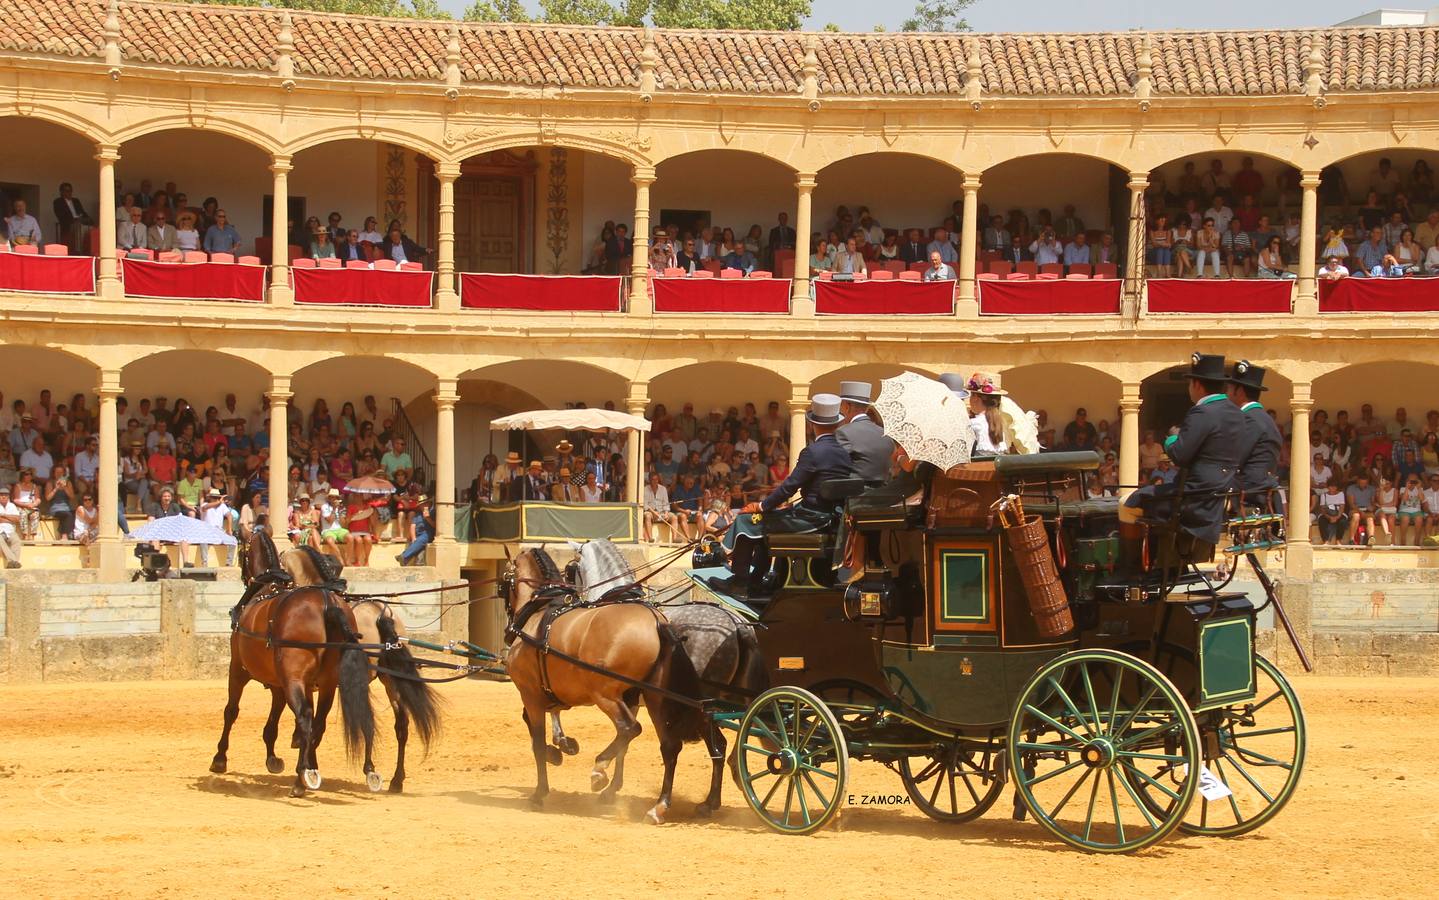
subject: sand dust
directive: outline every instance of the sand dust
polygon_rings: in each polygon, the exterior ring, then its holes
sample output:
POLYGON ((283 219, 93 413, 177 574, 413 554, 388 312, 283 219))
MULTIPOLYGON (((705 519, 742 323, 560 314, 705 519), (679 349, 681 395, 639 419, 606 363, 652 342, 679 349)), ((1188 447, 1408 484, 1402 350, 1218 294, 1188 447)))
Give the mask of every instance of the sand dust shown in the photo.
MULTIPOLYGON (((7 896, 269 896, 285 890, 310 895, 535 896, 874 896, 1406 896, 1429 893, 1439 881, 1439 784, 1431 746, 1439 724, 1434 682, 1430 680, 1299 678, 1312 738, 1308 767, 1296 797, 1274 821, 1250 836, 1227 840, 1177 836, 1135 857, 1100 857, 1067 849, 1033 823, 1010 820, 1008 795, 979 822, 953 827, 930 821, 912 807, 848 807, 836 827, 800 839, 767 832, 727 781, 725 809, 711 821, 692 819, 693 806, 707 788, 707 762, 697 745, 685 748, 670 825, 658 828, 640 823, 659 786, 658 749, 648 731, 632 748, 625 786, 615 807, 600 807, 588 790, 589 761, 610 737, 608 725, 593 708, 567 713, 567 728, 581 743, 581 755, 552 770, 552 793, 546 813, 532 812, 526 800, 535 776, 515 692, 508 684, 470 682, 441 687, 448 700, 445 734, 426 761, 412 755, 406 794, 370 794, 328 737, 320 758, 325 787, 304 800, 286 798, 291 776, 265 773, 259 731, 269 700, 252 685, 236 726, 228 775, 209 774, 225 693, 221 681, 27 686, 0 688, 0 868, 7 896)), ((898 777, 875 763, 852 768, 850 794, 902 794, 898 777)), ((390 770, 393 740, 387 733, 382 771, 390 770)))

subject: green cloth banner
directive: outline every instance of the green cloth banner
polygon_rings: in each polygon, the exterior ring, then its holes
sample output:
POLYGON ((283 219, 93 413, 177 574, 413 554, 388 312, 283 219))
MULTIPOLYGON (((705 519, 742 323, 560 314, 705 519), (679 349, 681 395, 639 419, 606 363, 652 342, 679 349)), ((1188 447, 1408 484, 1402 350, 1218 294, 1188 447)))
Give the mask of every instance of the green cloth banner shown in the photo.
POLYGON ((638 538, 638 508, 632 504, 616 503, 574 504, 539 501, 498 505, 484 505, 456 511, 456 540, 467 542, 533 542, 608 539, 617 543, 635 543, 638 538))

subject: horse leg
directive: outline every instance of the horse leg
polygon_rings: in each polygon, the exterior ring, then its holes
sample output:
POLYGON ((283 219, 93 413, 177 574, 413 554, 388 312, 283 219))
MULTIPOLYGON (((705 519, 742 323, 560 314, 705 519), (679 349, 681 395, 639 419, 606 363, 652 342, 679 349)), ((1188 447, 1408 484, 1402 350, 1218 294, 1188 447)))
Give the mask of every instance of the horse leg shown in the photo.
MULTIPOLYGON (((647 706, 651 711, 651 719, 654 724, 658 734, 664 770, 660 795, 656 803, 646 814, 646 820, 653 824, 664 824, 665 817, 671 805, 673 782, 677 761, 683 742, 678 736, 675 729, 668 725, 662 715, 656 716, 655 711, 660 711, 664 700, 649 703, 647 697, 647 706)), ((618 766, 616 780, 620 780, 618 766)))
POLYGON ((295 716, 301 745, 297 756, 296 779, 290 793, 291 797, 303 797, 306 792, 307 782, 316 790, 319 786, 318 772, 306 766, 310 757, 314 709, 310 696, 303 681, 296 680, 290 683, 287 692, 287 702, 295 716))
POLYGON ((553 743, 563 754, 571 756, 577 755, 579 751, 579 746, 576 740, 565 735, 561 723, 560 712, 557 710, 550 713, 553 743))
POLYGON ((315 709, 308 755, 309 764, 308 768, 318 771, 316 752, 326 730, 327 717, 333 705, 336 688, 334 684, 320 686, 318 703, 315 709))
POLYGON ((228 698, 223 713, 223 727, 221 736, 217 745, 217 751, 212 760, 210 771, 217 774, 223 774, 227 768, 227 753, 231 729, 238 715, 240 698, 250 677, 242 665, 236 652, 232 649, 232 658, 229 671, 228 690, 228 698))
MULTIPOLYGON (((400 702, 398 694, 393 682, 388 676, 380 676, 390 702, 395 719, 394 727, 397 744, 397 756, 395 769, 390 782, 389 790, 394 793, 402 793, 405 777, 405 754, 409 728, 409 716, 400 702)), ((367 768, 369 763, 367 752, 367 768)), ((378 783, 378 777, 374 780, 378 783)))
POLYGON ((284 770, 283 762, 275 753, 275 742, 277 738, 279 729, 279 719, 285 705, 285 700, 283 692, 277 689, 272 689, 272 706, 262 734, 266 749, 266 767, 268 772, 272 774, 278 774, 284 770))
POLYGON ((610 717, 616 728, 616 738, 597 758, 591 776, 592 790, 602 790, 600 800, 606 803, 612 802, 623 783, 624 759, 629 743, 643 731, 633 710, 620 698, 596 697, 595 704, 610 717), (615 771, 612 781, 605 770, 612 759, 615 763, 615 771))
POLYGON ((712 777, 710 791, 707 797, 696 809, 697 816, 706 818, 719 809, 721 804, 725 752, 727 742, 721 730, 710 719, 705 726, 705 743, 712 761, 712 777))
POLYGON ((526 703, 523 714, 523 718, 530 732, 531 742, 537 770, 537 783, 536 788, 530 799, 531 806, 537 810, 542 808, 544 799, 549 792, 547 773, 547 747, 544 730, 544 713, 543 708, 526 703))

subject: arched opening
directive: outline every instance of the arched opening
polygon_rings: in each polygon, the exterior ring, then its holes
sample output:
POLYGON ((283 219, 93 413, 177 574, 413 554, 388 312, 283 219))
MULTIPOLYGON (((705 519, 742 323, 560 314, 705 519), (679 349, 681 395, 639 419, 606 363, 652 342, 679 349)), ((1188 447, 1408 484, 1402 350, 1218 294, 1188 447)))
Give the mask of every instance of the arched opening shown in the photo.
MULTIPOLYGON (((1179 424, 1193 402, 1188 395, 1188 365, 1172 367, 1150 375, 1141 383, 1141 429, 1154 431, 1161 439, 1169 428, 1179 424)), ((1293 390, 1291 381, 1272 367, 1267 366, 1264 382, 1267 389, 1262 395, 1262 404, 1272 412, 1287 434, 1293 390)), ((1254 360, 1261 365, 1265 361, 1254 360)))
MULTIPOLYGON (((62 461, 70 444, 63 441, 64 432, 73 429, 75 420, 84 421, 91 434, 98 426, 98 414, 93 392, 96 386, 98 373, 96 365, 68 352, 50 348, 21 345, 0 345, 0 369, 6 373, 3 392, 0 396, 0 436, 12 459, 0 468, 5 470, 0 481, 7 484, 15 480, 13 469, 20 464, 20 458, 31 445, 31 434, 24 429, 24 416, 32 416, 34 432, 44 437, 45 446, 56 462, 62 461), (72 408, 77 397, 83 405, 78 417, 72 408)), ((42 480, 49 475, 49 471, 35 474, 42 480)))
POLYGON ((776 372, 745 363, 729 362, 706 362, 674 368, 651 379, 649 387, 651 406, 647 413, 653 424, 647 447, 652 459, 664 463, 664 444, 667 439, 713 443, 716 454, 729 453, 733 457, 742 445, 755 444, 744 452, 757 451, 762 462, 767 465, 778 455, 788 458, 788 400, 791 392, 790 383, 776 372), (694 439, 688 439, 690 426, 684 416, 693 416, 694 439))
POLYGON ((1352 273, 1370 272, 1385 254, 1393 254, 1402 266, 1417 266, 1413 273, 1439 274, 1439 266, 1430 266, 1425 256, 1439 244, 1439 192, 1435 185, 1435 168, 1439 163, 1432 151, 1396 148, 1358 154, 1327 166, 1321 172, 1318 250, 1322 261, 1330 255, 1348 256, 1343 261, 1352 273), (1343 241, 1341 246, 1331 238, 1331 233, 1343 241))
MULTIPOLYGON (((404 234, 412 234, 420 223, 405 195, 418 189, 416 182, 417 155, 405 148, 377 140, 340 139, 309 147, 292 155, 292 170, 288 177, 287 240, 291 247, 291 258, 333 255, 346 259, 352 244, 347 235, 354 232, 355 259, 367 261, 378 256, 378 248, 391 220, 398 220, 404 234)), ((266 203, 262 235, 272 239, 270 204, 266 203)), ((414 259, 431 267, 433 259, 414 259)), ((268 244, 259 255, 268 260, 268 244)))
MULTIPOLYGON (((937 239, 936 229, 945 228, 944 241, 949 242, 957 254, 963 215, 963 175, 954 166, 915 154, 878 152, 852 157, 834 162, 819 172, 813 200, 812 232, 825 239, 828 249, 855 236, 856 229, 867 246, 866 257, 872 259, 880 255, 880 246, 892 235, 896 254, 917 229, 924 244, 937 239)), ((817 236, 811 235, 811 253, 817 246, 817 236)))
POLYGON ((1375 421, 1391 438, 1397 438, 1407 427, 1420 442, 1430 431, 1439 434, 1439 399, 1435 398, 1432 386, 1439 383, 1439 364, 1386 361, 1350 365, 1326 374, 1314 380, 1312 390, 1314 404, 1310 426, 1328 437, 1341 422, 1357 430, 1367 408, 1371 410, 1373 422, 1365 424, 1365 428, 1372 428, 1375 421))
POLYGON ((912 371, 933 379, 937 374, 914 366, 881 363, 851 365, 825 374, 813 380, 810 390, 811 396, 821 393, 838 394, 841 382, 846 381, 861 381, 870 383, 872 387, 872 396, 877 398, 880 391, 880 383, 883 379, 895 377, 904 372, 912 371))
POLYGON ((1041 446, 1051 450, 1076 446, 1074 435, 1081 433, 1093 435, 1093 444, 1085 449, 1112 449, 1117 453, 1120 437, 1120 421, 1117 409, 1121 390, 1121 380, 1109 374, 1086 366, 1062 363, 1039 363, 1006 370, 1002 373, 1003 387, 1023 409, 1035 411, 1040 417, 1041 446), (1085 425, 1094 426, 1091 433, 1085 425))
POLYGON ((6 135, 10 147, 6 152, 4 173, 0 177, 0 210, 5 218, 21 214, 34 220, 18 228, 13 224, 6 226, 11 242, 32 242, 41 245, 56 243, 65 244, 71 254, 98 255, 99 249, 99 194, 94 142, 66 127, 36 118, 11 116, 0 118, 0 128, 6 135), (73 189, 68 198, 61 198, 61 186, 68 184, 73 189))
MULTIPOLYGON (((1181 241, 1193 251, 1213 240, 1204 229, 1206 220, 1213 220, 1213 233, 1219 237, 1221 255, 1211 263, 1207 255, 1204 276, 1253 277, 1258 276, 1258 253, 1278 235, 1285 264, 1297 268, 1300 242, 1301 190, 1299 169, 1285 162, 1264 155, 1237 151, 1198 153, 1162 164, 1151 171, 1146 196, 1146 228, 1153 230, 1162 214, 1177 244, 1181 241)), ((1197 255, 1188 262, 1173 260, 1162 274, 1196 275, 1197 255)))
POLYGON ((1115 265, 1129 254, 1131 216, 1127 172, 1108 161, 1080 154, 1050 153, 1011 159, 984 171, 981 181, 978 241, 983 267, 998 261, 1014 266, 1016 252, 1020 261, 1046 265, 1071 261, 1093 265, 1115 265), (1078 246, 1065 258, 1070 245, 1078 246))
POLYGON ((699 259, 720 258, 719 246, 726 228, 732 231, 736 244, 750 242, 749 234, 758 225, 757 245, 748 247, 758 266, 773 268, 771 232, 784 216, 787 228, 794 228, 797 197, 793 169, 779 161, 749 151, 731 150, 701 150, 669 158, 656 165, 656 180, 651 191, 651 232, 664 228, 677 254, 684 251, 686 239, 694 242, 693 250, 699 259), (704 244, 707 229, 715 249, 707 250, 704 244))
POLYGON ((257 146, 227 134, 199 129, 169 129, 132 138, 121 147, 117 169, 116 212, 129 201, 142 210, 141 222, 150 227, 159 219, 175 231, 173 238, 156 235, 149 237, 150 250, 204 249, 206 232, 213 225, 230 225, 239 239, 234 251, 241 255, 253 253, 256 238, 268 234, 273 184, 269 154, 257 146), (190 229, 181 227, 181 219, 194 220, 190 229), (224 224, 217 220, 221 210, 226 216, 224 224))

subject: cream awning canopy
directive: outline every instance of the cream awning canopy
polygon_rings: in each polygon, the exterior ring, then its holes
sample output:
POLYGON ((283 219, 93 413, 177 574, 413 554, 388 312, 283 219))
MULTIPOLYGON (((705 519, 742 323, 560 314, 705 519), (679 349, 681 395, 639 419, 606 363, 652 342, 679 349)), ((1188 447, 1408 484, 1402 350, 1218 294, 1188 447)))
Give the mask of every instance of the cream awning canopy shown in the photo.
POLYGON ((643 417, 604 409, 581 408, 562 410, 540 410, 518 413, 492 420, 490 426, 492 430, 537 430, 560 429, 572 431, 633 430, 647 432, 651 427, 650 421, 643 417))

